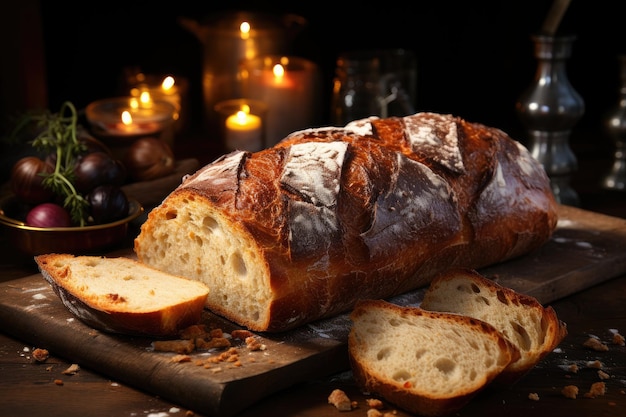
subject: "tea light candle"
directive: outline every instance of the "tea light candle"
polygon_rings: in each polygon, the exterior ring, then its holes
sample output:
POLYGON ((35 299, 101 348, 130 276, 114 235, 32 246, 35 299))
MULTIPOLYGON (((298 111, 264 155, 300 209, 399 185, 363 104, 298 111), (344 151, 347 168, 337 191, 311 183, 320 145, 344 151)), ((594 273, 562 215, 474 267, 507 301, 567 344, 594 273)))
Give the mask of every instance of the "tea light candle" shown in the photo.
POLYGON ((232 99, 219 102, 214 107, 215 112, 219 117, 220 138, 224 146, 228 151, 239 150, 254 152, 261 150, 265 147, 265 135, 267 107, 265 103, 255 100, 242 98, 240 99, 232 99))
POLYGON ((262 122, 260 117, 250 113, 250 108, 244 105, 243 108, 227 118, 225 123, 226 125, 225 142, 226 146, 229 150, 234 150, 238 149, 251 151, 253 152, 262 149, 263 145, 263 139, 262 122))
POLYGON ((183 129, 186 122, 187 111, 186 106, 187 83, 186 79, 169 75, 162 78, 152 75, 147 75, 140 73, 135 75, 137 83, 130 91, 130 95, 135 98, 146 97, 150 100, 164 100, 169 102, 175 107, 174 120, 178 131, 183 129))
POLYGON ((146 122, 134 122, 133 117, 129 110, 124 110, 121 115, 119 123, 110 124, 106 124, 106 130, 113 134, 123 136, 132 135, 130 136, 139 135, 146 135, 154 133, 158 131, 160 127, 158 123, 148 121, 146 122))
POLYGON ((121 137, 151 135, 161 132, 172 123, 175 107, 168 102, 164 101, 151 101, 144 103, 132 97, 120 97, 101 100, 89 104, 86 109, 87 118, 96 135, 110 137, 121 137))

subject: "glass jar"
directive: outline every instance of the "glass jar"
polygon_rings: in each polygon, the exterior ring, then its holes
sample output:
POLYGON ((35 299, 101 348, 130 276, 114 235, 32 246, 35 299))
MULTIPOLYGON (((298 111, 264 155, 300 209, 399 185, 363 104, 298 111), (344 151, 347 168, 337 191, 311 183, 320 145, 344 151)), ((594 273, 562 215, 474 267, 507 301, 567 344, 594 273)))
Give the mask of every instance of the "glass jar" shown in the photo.
POLYGON ((358 52, 351 52, 340 55, 337 60, 333 87, 331 109, 331 125, 342 126, 352 121, 373 116, 380 116, 382 112, 383 97, 380 87, 380 62, 379 58, 368 53, 358 52))

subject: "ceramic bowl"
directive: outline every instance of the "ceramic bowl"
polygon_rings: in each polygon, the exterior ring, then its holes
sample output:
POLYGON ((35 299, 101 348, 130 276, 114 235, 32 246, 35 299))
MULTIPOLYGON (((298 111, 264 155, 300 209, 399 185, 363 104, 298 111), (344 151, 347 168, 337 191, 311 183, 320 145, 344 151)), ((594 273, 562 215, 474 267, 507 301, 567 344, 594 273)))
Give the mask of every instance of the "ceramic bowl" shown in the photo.
POLYGON ((20 204, 14 196, 8 196, 0 199, 0 222, 5 228, 7 239, 12 246, 24 254, 32 256, 47 253, 66 253, 79 254, 96 253, 112 247, 127 239, 129 224, 140 216, 144 210, 140 203, 134 199, 129 199, 129 212, 127 217, 110 223, 80 227, 57 227, 51 228, 27 226, 16 214, 20 212, 20 204))

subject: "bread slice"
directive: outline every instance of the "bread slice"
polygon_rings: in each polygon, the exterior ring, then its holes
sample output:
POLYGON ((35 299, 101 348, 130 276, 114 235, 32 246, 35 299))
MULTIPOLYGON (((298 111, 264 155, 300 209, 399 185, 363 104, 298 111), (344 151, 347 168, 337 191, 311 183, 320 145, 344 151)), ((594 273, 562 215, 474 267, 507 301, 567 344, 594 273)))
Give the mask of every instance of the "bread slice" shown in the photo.
POLYGON ((209 290, 205 284, 156 270, 132 259, 122 257, 110 258, 95 256, 76 256, 69 254, 47 254, 36 256, 35 260, 43 276, 49 283, 67 308, 82 321, 93 327, 107 332, 139 335, 162 336, 174 336, 180 330, 200 321, 209 290))
POLYGON ((559 320, 553 308, 542 306, 535 298, 502 286, 473 270, 467 269, 453 269, 440 274, 431 283, 425 294, 420 307, 429 310, 451 312, 473 317, 488 322, 504 334, 504 336, 517 346, 521 354, 520 360, 510 364, 498 378, 498 382, 513 382, 535 366, 540 360, 557 347, 567 333, 566 324, 559 320))
POLYGON ((510 364, 519 358, 519 351, 491 325, 479 320, 455 314, 427 311, 417 307, 403 307, 381 300, 361 300, 356 305, 350 316, 353 323, 348 340, 349 357, 355 380, 360 387, 385 399, 406 411, 425 416, 442 416, 458 411, 510 364))

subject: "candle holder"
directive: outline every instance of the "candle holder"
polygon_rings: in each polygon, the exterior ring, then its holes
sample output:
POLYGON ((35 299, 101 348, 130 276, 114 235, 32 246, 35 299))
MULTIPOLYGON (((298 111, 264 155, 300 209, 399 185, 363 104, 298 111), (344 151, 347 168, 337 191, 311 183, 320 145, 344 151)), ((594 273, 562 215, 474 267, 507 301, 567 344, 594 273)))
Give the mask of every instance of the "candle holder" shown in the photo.
POLYGON ((228 100, 217 103, 213 108, 218 116, 219 133, 222 144, 227 151, 242 150, 253 152, 260 151, 266 147, 265 135, 266 133, 266 125, 267 105, 262 101, 244 98, 228 100))
POLYGON ((602 187, 606 189, 624 191, 626 190, 626 55, 619 55, 620 80, 619 99, 618 104, 612 109, 604 121, 604 126, 614 146, 613 163, 610 172, 606 175, 602 181, 602 187))
POLYGON ((173 125, 176 109, 169 101, 161 100, 154 100, 147 104, 142 106, 137 103, 135 98, 129 97, 115 97, 95 101, 86 106, 86 118, 89 123, 91 133, 106 144, 116 156, 122 156, 135 140, 141 137, 151 136, 161 139, 173 148, 173 125))
POLYGON ((571 130, 585 112, 584 101, 570 83, 566 71, 566 62, 571 55, 574 36, 560 36, 538 35, 531 38, 534 44, 534 55, 538 62, 534 80, 528 88, 521 96, 516 104, 516 111, 521 121, 528 130, 531 154, 541 163, 550 179, 553 194, 559 203, 575 206, 580 205, 579 196, 570 184, 571 175, 578 169, 577 159, 569 144, 571 130))
POLYGON ((174 115, 174 129, 177 134, 188 129, 189 125, 189 96, 188 92, 189 86, 188 80, 183 77, 166 75, 147 74, 135 69, 129 68, 126 72, 126 88, 130 92, 130 96, 140 99, 143 93, 148 93, 152 100, 164 100, 169 102, 175 107, 176 111, 174 115))
POLYGON ((318 66, 313 62, 303 58, 278 55, 265 55, 242 62, 241 73, 243 96, 262 101, 267 104, 266 146, 272 146, 280 141, 293 132, 317 126, 320 121, 321 99, 320 94, 322 83, 318 66))

